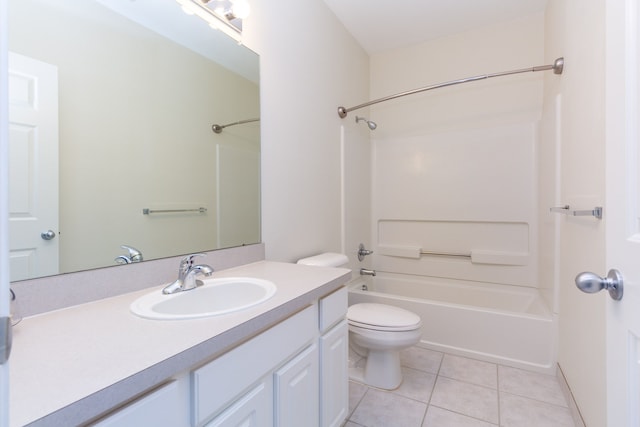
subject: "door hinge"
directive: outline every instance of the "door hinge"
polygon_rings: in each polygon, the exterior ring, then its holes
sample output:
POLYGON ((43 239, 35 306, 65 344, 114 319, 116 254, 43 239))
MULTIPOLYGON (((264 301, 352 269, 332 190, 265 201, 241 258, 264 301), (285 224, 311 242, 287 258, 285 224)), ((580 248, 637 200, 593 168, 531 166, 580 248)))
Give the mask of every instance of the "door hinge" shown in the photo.
POLYGON ((0 365, 5 364, 8 360, 11 352, 12 340, 12 325, 10 317, 0 317, 0 365))

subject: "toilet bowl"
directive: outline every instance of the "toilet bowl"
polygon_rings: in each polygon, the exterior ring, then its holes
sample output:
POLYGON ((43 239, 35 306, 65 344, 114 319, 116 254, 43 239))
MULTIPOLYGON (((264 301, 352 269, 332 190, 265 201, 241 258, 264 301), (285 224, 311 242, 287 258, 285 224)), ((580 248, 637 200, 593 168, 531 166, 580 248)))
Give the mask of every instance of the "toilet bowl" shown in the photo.
MULTIPOLYGON (((402 376, 400 362, 400 350, 415 345, 421 338, 421 320, 418 315, 410 311, 397 307, 388 305, 371 303, 360 303, 349 306, 347 314, 350 344, 367 360, 363 369, 355 368, 350 368, 350 378, 374 387, 391 390, 396 388, 402 383, 402 376)), ((349 260, 346 255, 334 253, 324 253, 299 260, 297 264, 331 267, 342 267, 347 265, 349 260)))
POLYGON ((362 370, 352 370, 351 377, 373 387, 391 390, 396 388, 402 383, 402 376, 400 360, 400 350, 415 345, 421 337, 421 321, 419 316, 407 310, 397 307, 388 305, 371 303, 361 303, 349 306, 347 317, 349 325, 349 337, 357 352, 365 352, 361 355, 366 357, 366 362, 362 370))

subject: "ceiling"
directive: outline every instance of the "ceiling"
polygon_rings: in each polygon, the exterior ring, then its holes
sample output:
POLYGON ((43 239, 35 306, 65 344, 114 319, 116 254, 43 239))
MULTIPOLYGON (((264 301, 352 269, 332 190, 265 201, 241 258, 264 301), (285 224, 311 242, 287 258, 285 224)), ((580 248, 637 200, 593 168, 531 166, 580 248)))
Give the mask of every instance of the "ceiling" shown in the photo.
POLYGON ((364 49, 370 54, 410 45, 479 27, 509 20, 543 11, 548 0, 323 0, 364 49))

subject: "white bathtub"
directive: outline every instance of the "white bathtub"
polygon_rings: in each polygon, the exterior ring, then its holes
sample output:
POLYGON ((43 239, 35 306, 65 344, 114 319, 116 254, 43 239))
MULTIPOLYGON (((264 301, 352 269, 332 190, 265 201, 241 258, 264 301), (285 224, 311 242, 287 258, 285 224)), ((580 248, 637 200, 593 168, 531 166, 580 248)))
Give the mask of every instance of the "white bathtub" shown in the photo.
POLYGON ((556 317, 552 315, 536 289, 405 275, 378 272, 376 277, 364 276, 354 279, 349 286, 349 303, 374 302, 393 305, 413 311, 421 317, 423 324, 423 334, 419 345, 426 348, 527 369, 554 374, 556 366, 556 317), (363 291, 363 284, 368 289, 363 291))

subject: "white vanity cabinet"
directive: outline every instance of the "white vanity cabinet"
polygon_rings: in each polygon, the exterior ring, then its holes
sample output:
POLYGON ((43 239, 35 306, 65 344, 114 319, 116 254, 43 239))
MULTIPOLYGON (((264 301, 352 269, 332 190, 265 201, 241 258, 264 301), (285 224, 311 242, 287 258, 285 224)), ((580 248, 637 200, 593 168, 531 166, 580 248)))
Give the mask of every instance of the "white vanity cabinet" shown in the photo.
POLYGON ((342 288, 319 300, 320 353, 320 426, 325 427, 340 427, 348 415, 348 326, 346 318, 348 292, 346 288, 342 288))
POLYGON ((341 288, 202 366, 176 377, 170 382, 106 417, 96 424, 101 427, 128 427, 134 425, 152 425, 224 427, 339 427, 346 419, 348 407, 347 324, 345 319, 347 307, 347 289, 341 288))
POLYGON ((193 425, 198 426, 267 426, 280 425, 274 422, 274 417, 282 416, 282 412, 274 413, 274 408, 290 407, 295 404, 289 399, 301 399, 312 402, 317 413, 318 409, 317 316, 317 305, 312 305, 200 368, 192 372, 193 425), (290 395, 286 389, 291 381, 302 369, 308 377, 302 381, 306 383, 313 377, 313 386, 303 385, 290 395), (315 358, 315 368, 308 366, 308 361, 315 358))
POLYGON ((346 418, 348 409, 348 333, 346 320, 347 300, 347 288, 341 288, 309 307, 192 373, 194 425, 225 427, 266 426, 291 427, 340 426, 346 418))

